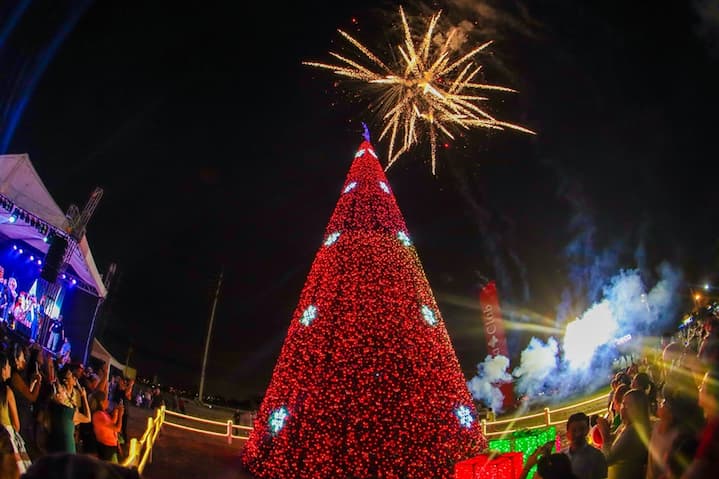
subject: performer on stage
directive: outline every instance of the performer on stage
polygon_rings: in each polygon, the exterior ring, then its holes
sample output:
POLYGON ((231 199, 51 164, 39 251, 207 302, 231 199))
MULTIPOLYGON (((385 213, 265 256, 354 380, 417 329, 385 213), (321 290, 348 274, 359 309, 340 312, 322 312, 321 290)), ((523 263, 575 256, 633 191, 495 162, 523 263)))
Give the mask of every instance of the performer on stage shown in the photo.
POLYGON ((4 299, 2 304, 4 304, 3 315, 3 321, 7 322, 12 314, 12 310, 15 305, 17 301, 17 280, 14 278, 8 278, 4 290, 4 299))
POLYGON ((7 284, 6 286, 7 281, 4 277, 4 268, 0 265, 0 320, 4 321, 6 311, 8 303, 7 290, 7 284))
POLYGON ((7 284, 6 295, 7 301, 3 316, 3 319, 5 322, 12 321, 12 311, 15 307, 18 299, 17 282, 15 278, 11 277, 7 279, 7 284))
POLYGON ((29 295, 28 300, 29 306, 27 312, 27 318, 30 324, 30 342, 36 342, 40 328, 40 324, 41 318, 39 312, 39 306, 35 295, 29 295))
POLYGON ((57 319, 52 319, 52 322, 50 326, 50 335, 49 340, 47 346, 51 352, 56 353, 61 340, 64 340, 64 333, 63 318, 60 314, 57 319))
POLYGON ((18 323, 29 329, 31 325, 30 324, 28 316, 28 312, 30 305, 26 291, 21 291, 18 296, 15 306, 12 312, 12 321, 10 325, 11 329, 16 329, 18 323))

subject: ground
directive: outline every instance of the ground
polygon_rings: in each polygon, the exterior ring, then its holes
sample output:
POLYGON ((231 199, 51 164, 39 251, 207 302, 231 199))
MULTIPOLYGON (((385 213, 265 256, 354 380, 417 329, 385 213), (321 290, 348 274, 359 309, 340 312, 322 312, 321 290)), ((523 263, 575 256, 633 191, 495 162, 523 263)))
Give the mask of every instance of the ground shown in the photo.
MULTIPOLYGON (((145 479, 253 479, 250 475, 243 472, 239 459, 239 455, 244 441, 234 440, 232 444, 228 444, 225 438, 203 435, 164 425, 153 450, 152 462, 147 465, 142 476, 145 479)), ((153 410, 131 407, 128 425, 128 435, 139 439, 147 426, 147 417, 152 416, 153 410)), ((228 418, 232 415, 231 411, 218 412, 214 414, 203 414, 204 417, 213 416, 217 419, 228 418)), ((207 429, 208 425, 199 425, 200 428, 207 429)))

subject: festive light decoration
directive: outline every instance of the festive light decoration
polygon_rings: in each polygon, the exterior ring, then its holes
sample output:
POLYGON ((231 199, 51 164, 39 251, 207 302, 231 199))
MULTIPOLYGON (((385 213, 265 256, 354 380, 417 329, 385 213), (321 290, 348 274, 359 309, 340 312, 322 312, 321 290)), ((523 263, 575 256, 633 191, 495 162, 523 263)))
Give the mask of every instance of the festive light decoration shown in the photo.
POLYGON ((518 479, 523 469, 524 460, 521 453, 510 452, 498 455, 484 454, 478 456, 456 464, 455 469, 455 479, 518 479))
POLYGON ((343 193, 347 193, 356 187, 357 183, 355 180, 347 185, 343 191, 343 193))
POLYGON ((336 242, 339 237, 341 233, 339 232, 334 232, 327 236, 327 237, 324 243, 324 246, 330 246, 336 242))
POLYGON ((340 479, 361 478, 450 479, 456 462, 478 455, 488 444, 476 419, 467 385, 415 248, 398 241, 397 232, 408 232, 393 195, 376 186, 387 179, 369 141, 363 142, 351 167, 344 185, 356 183, 351 194, 341 194, 303 288, 283 346, 252 431, 241 455, 244 466, 254 477, 278 479, 340 479), (285 407, 284 417, 275 412, 285 407), (282 416, 282 428, 275 427, 282 416))
POLYGON ((279 433, 285 425, 285 423, 289 416, 287 409, 283 406, 272 411, 268 422, 270 431, 273 435, 279 433))
POLYGON ((475 419, 470 408, 464 405, 461 405, 456 408, 454 412, 458 419, 460 423, 463 427, 468 428, 474 423, 475 419))
POLYGON ((381 181, 379 183, 380 188, 384 191, 384 192, 389 194, 390 192, 388 185, 385 182, 381 181))
MULTIPOLYGON (((553 440, 555 451, 559 451, 561 448, 560 438, 556 431, 556 426, 548 426, 550 427, 530 430, 522 430, 514 432, 509 438, 495 439, 489 441, 489 449, 505 453, 513 452, 517 452, 521 453, 524 461, 539 447, 553 440)), ((532 479, 536 470, 535 466, 528 474, 527 479, 532 479)))
POLYGON ((400 230, 397 234, 397 238, 401 241, 404 246, 411 246, 412 244, 411 240, 410 239, 406 233, 400 230))
POLYGON ((437 324, 437 320, 433 311, 428 306, 424 305, 422 305, 421 310, 422 315, 425 321, 431 326, 433 326, 437 324))
POLYGON ((309 305, 302 314, 300 321, 303 325, 308 326, 310 325, 312 321, 316 318, 317 312, 317 308, 313 305, 309 305))

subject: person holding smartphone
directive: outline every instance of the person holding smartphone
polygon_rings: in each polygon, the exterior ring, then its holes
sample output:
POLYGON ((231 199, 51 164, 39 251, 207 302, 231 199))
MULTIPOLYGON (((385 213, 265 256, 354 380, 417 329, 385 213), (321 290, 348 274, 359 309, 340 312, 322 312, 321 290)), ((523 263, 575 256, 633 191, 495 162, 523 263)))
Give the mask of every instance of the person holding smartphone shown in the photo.
POLYGON ((115 463, 119 462, 119 443, 118 436, 122 428, 122 422, 124 414, 124 401, 121 399, 113 410, 111 414, 107 412, 109 405, 109 401, 106 392, 98 389, 92 395, 91 405, 92 413, 92 424, 97 444, 97 449, 98 457, 103 460, 115 463))

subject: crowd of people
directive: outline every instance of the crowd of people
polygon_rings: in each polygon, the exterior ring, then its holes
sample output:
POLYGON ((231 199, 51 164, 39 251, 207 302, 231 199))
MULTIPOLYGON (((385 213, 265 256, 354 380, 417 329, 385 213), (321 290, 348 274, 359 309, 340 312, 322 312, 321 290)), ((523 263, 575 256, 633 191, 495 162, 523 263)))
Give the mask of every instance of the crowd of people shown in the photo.
POLYGON ((109 375, 105 364, 95 371, 90 367, 54 352, 39 343, 11 333, 5 322, 0 324, 0 369, 2 376, 0 387, 0 478, 33 477, 33 469, 42 469, 44 461, 57 460, 58 455, 83 455, 101 462, 117 464, 127 452, 124 446, 127 442, 127 415, 125 405, 132 401, 134 380, 118 374, 109 375))
POLYGON ((590 417, 580 412, 569 417, 566 427, 568 446, 558 453, 551 453, 551 447, 540 447, 528 458, 523 473, 524 479, 533 466, 537 465, 537 477, 543 479, 702 479, 716 476, 714 470, 719 463, 719 318, 711 313, 690 328, 662 335, 660 347, 637 362, 617 372, 612 379, 606 413, 590 417))

